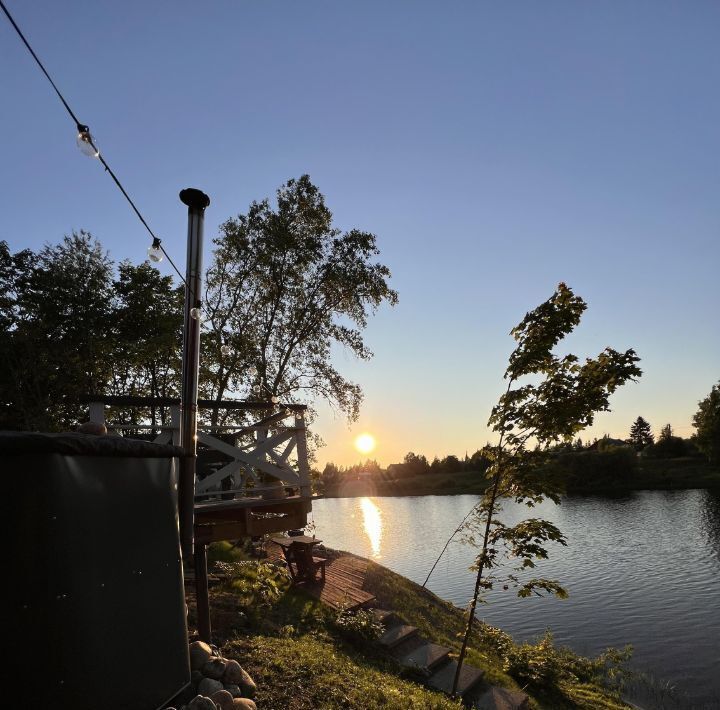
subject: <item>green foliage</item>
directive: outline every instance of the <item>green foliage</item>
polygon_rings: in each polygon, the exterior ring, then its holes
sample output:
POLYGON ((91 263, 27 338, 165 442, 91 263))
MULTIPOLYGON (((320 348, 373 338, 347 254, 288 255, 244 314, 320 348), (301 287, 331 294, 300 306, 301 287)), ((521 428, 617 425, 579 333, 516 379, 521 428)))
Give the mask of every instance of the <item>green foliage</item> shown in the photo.
POLYGON ((390 270, 374 259, 379 253, 374 235, 354 229, 344 233, 333 226, 331 213, 317 187, 305 176, 289 181, 277 191, 277 209, 273 209, 268 200, 252 203, 246 213, 221 224, 212 265, 207 273, 206 320, 207 335, 204 340, 203 390, 206 397, 219 399, 231 392, 254 393, 258 396, 276 396, 286 399, 311 396, 324 398, 351 419, 357 418, 362 395, 359 386, 344 379, 332 364, 331 349, 338 345, 362 360, 373 356, 363 342, 362 331, 369 317, 382 303, 396 304, 398 295, 388 285, 390 270), (230 347, 224 355, 222 344, 230 347))
POLYGON ((383 627, 380 623, 370 611, 362 609, 351 611, 345 607, 341 607, 338 611, 333 622, 335 628, 345 637, 352 641, 372 642, 377 640, 383 634, 383 627))
POLYGON ((2 426, 8 428, 52 431, 68 427, 76 421, 79 396, 95 391, 111 378, 113 339, 109 324, 113 313, 112 288, 112 263, 98 242, 84 231, 64 238, 61 244, 54 246, 46 245, 37 255, 27 250, 11 256, 4 241, 0 250, 2 268, 0 288, 4 293, 5 312, 2 321, 4 328, 0 336, 0 354, 4 361, 0 380, 0 406, 3 412, 2 426))
POLYGON ((696 429, 696 435, 695 440, 698 447, 712 463, 720 463, 720 382, 712 387, 712 389, 708 396, 699 403, 698 410, 693 418, 693 424, 696 429))
POLYGON ((680 437, 675 436, 672 428, 670 424, 666 424, 662 429, 657 441, 653 444, 644 449, 643 454, 652 458, 667 459, 682 457, 688 455, 688 447, 685 441, 680 437))
POLYGON ((559 503, 563 477, 556 475, 557 467, 549 466, 558 444, 569 445, 582 429, 592 424, 596 413, 609 410, 609 396, 627 381, 640 376, 639 359, 632 349, 620 352, 608 347, 595 358, 587 358, 582 365, 574 354, 559 356, 552 351, 578 324, 587 304, 562 282, 549 299, 528 314, 511 333, 518 344, 510 356, 505 374, 507 389, 491 412, 489 424, 499 437, 497 445, 486 450, 491 463, 486 473, 490 484, 466 525, 464 540, 480 549, 473 568, 477 571, 475 590, 468 614, 468 621, 459 660, 462 665, 480 594, 502 581, 504 588, 515 587, 519 596, 547 593, 565 597, 565 590, 554 580, 521 578, 518 573, 535 566, 535 560, 547 558, 546 543, 566 545, 565 537, 551 522, 533 518, 508 527, 497 518, 504 497, 532 507, 547 498, 559 503))
POLYGON ((226 579, 225 584, 226 588, 234 592, 241 607, 245 609, 248 615, 258 615, 262 609, 273 605, 282 597, 290 586, 290 578, 285 568, 275 564, 261 561, 241 561, 239 562, 217 562, 215 567, 218 572, 224 575, 226 579))
POLYGON ((555 646, 552 635, 549 631, 535 643, 515 644, 509 635, 499 629, 485 626, 484 635, 502 660, 505 671, 521 684, 531 686, 533 690, 544 692, 556 690, 558 686, 568 683, 599 685, 611 690, 619 690, 631 674, 625 667, 632 654, 632 648, 628 646, 621 650, 610 648, 596 658, 589 658, 578 655, 569 649, 555 646))
POLYGON ((638 417, 631 427, 629 441, 637 451, 642 451, 645 447, 654 443, 654 438, 651 432, 651 425, 641 416, 638 417))
POLYGON ((551 465, 556 466, 563 474, 567 490, 602 489, 611 489, 631 486, 637 477, 638 465, 638 459, 634 450, 628 447, 619 447, 611 446, 600 450, 576 451, 560 454, 551 465))

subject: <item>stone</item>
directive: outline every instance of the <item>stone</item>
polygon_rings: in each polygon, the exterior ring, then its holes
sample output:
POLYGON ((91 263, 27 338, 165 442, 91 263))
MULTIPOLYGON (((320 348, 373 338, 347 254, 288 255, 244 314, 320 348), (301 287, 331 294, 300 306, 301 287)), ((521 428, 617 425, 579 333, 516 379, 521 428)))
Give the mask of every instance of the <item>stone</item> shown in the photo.
POLYGON ((231 695, 234 698, 242 697, 242 692, 240 687, 236 684, 225 684, 225 688, 231 695))
POLYGON ((198 693, 205 696, 210 696, 214 693, 220 690, 224 690, 223 684, 219 681, 214 679, 208 678, 204 678, 199 684, 197 690, 198 693))
POLYGON ((235 698, 233 702, 232 709, 248 710, 256 710, 256 704, 251 700, 247 698, 235 698))
POLYGON ((212 656, 212 652, 209 645, 202 641, 196 641, 190 644, 190 662, 192 670, 199 670, 209 661, 212 656))
POLYGON ((193 670, 191 674, 191 683, 195 689, 204 677, 201 671, 197 670, 193 670))
POLYGON ((221 710, 230 710, 233 705, 233 696, 226 690, 220 690, 212 694, 211 699, 219 706, 221 710))
POLYGON ((215 703, 208 697, 202 695, 198 695, 190 701, 187 706, 187 710, 217 710, 215 703))
POLYGON ((223 676, 226 669, 227 662, 221 658, 213 658, 208 661, 205 664, 201 669, 204 676, 211 679, 220 680, 223 676))
POLYGON ((227 684, 239 685, 242 691, 242 695, 248 698, 252 698, 255 696, 257 689, 256 685, 248 673, 241 667, 237 661, 231 660, 227 662, 223 677, 223 681, 227 684))

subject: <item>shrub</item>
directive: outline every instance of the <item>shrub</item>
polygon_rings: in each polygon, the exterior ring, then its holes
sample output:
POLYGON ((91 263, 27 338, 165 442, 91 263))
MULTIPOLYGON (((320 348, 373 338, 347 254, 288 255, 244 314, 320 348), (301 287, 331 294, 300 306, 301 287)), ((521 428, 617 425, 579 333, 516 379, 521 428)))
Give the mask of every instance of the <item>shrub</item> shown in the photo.
POLYGON ((534 644, 526 643, 516 645, 508 634, 494 627, 486 626, 483 632, 486 640, 503 662, 504 670, 522 685, 528 685, 539 691, 549 691, 563 683, 584 683, 595 684, 614 690, 619 690, 631 674, 624 666, 632 654, 632 648, 628 646, 621 650, 610 648, 595 658, 582 657, 566 647, 556 647, 553 642, 553 636, 549 631, 534 644))
POLYGON ((557 462, 565 477, 567 489, 598 488, 607 488, 619 483, 626 483, 635 477, 637 470, 637 455, 632 448, 624 446, 611 446, 601 451, 590 451, 563 453, 558 457, 557 462))
POLYGON ((290 586, 290 578, 286 569, 278 565, 262 561, 241 561, 239 562, 218 562, 215 567, 217 571, 226 576, 225 583, 226 588, 237 593, 239 604, 249 613, 256 615, 259 610, 273 605, 281 598, 290 586))
POLYGON ((333 622, 334 627, 344 636, 352 641, 360 640, 366 642, 371 642, 377 640, 383 633, 383 626, 370 611, 360 609, 353 612, 345 607, 341 607, 338 612, 333 622))

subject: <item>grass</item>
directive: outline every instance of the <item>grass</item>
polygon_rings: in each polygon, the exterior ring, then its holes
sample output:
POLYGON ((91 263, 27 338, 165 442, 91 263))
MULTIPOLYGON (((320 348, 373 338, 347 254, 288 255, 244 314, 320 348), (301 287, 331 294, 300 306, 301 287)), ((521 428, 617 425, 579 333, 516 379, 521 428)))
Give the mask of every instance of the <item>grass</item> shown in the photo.
MULTIPOLYGON (((348 638, 334 623, 336 613, 296 588, 289 588, 272 605, 254 610, 243 607, 242 597, 228 583, 211 589, 211 606, 214 637, 226 656, 238 659, 258 684, 258 703, 265 709, 300 710, 345 708, 357 710, 427 708, 460 708, 460 704, 413 681, 412 673, 402 669, 376 645, 358 638, 348 638)), ((376 596, 378 606, 395 610, 406 621, 415 626, 426 639, 455 649, 459 648, 457 634, 463 630, 464 612, 383 566, 369 562, 365 588, 376 596)), ((563 682, 539 692, 527 688, 534 710, 618 710, 628 708, 610 693, 591 683, 563 682)), ((484 639, 479 622, 469 648, 467 662, 484 670, 489 683, 517 690, 519 685, 504 669, 495 647, 484 639)), ((242 551, 224 542, 211 547, 210 556, 215 559, 242 556, 242 551)), ((191 626, 193 622, 194 607, 190 593, 191 626)))

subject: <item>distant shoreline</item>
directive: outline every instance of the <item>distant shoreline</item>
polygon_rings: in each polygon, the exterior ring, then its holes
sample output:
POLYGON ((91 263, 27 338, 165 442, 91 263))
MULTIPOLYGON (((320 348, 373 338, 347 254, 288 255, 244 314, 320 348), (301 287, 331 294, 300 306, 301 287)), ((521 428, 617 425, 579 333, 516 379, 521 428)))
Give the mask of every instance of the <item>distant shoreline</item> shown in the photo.
MULTIPOLYGON (((720 488, 720 468, 698 459, 685 458, 681 459, 644 460, 638 467, 638 471, 629 480, 604 484, 593 484, 590 480, 586 486, 573 485, 566 491, 568 495, 618 494, 644 490, 678 490, 720 488)), ((351 480, 325 487, 318 493, 328 498, 382 496, 468 495, 480 495, 484 492, 486 479, 481 471, 468 471, 459 473, 427 474, 397 479, 375 480, 351 480)))

